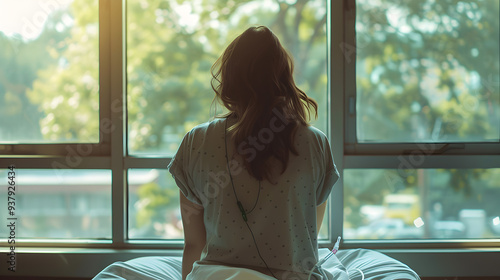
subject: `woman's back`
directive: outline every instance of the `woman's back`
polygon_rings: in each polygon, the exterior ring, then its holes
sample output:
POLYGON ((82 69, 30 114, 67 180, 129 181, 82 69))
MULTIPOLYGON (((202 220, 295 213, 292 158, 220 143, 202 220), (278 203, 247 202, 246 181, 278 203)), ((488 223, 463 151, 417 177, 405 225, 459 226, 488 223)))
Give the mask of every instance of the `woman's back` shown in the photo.
POLYGON ((259 191, 259 181, 250 175, 244 167, 243 161, 250 159, 253 152, 259 152, 271 136, 248 138, 247 146, 241 149, 247 153, 248 157, 238 155, 237 149, 231 141, 227 141, 228 161, 226 158, 224 137, 229 138, 224 132, 227 125, 225 119, 218 119, 196 127, 186 135, 170 167, 171 171, 178 182, 192 182, 179 187, 188 199, 203 206, 206 235, 206 243, 199 264, 218 264, 250 268, 271 275, 267 267, 280 279, 287 275, 297 272, 308 273, 317 260, 316 207, 327 199, 333 185, 338 178, 330 150, 329 144, 324 134, 314 127, 299 125, 296 130, 294 144, 299 156, 290 153, 287 169, 281 174, 281 164, 276 160, 272 165, 273 183, 265 180, 261 182, 259 191), (245 210, 247 221, 243 219, 242 214, 236 203, 236 195, 245 210), (190 178, 178 178, 183 174, 190 174, 190 178))

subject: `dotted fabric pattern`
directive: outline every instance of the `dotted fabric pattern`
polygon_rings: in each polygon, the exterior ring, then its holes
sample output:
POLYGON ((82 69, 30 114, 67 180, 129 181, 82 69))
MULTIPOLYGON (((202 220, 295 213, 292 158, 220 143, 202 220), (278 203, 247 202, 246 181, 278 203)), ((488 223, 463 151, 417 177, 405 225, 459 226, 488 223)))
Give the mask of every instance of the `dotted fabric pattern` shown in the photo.
POLYGON ((329 142, 324 133, 312 126, 300 126, 295 133, 295 145, 299 155, 290 154, 287 170, 281 175, 281 163, 272 164, 273 182, 262 181, 259 195, 259 181, 249 175, 242 162, 251 159, 252 152, 258 152, 266 142, 273 137, 271 129, 261 133, 239 149, 244 152, 242 156, 238 155, 228 134, 229 169, 225 157, 224 135, 225 119, 216 119, 197 126, 186 134, 177 152, 168 167, 178 186, 187 199, 204 207, 204 220, 206 231, 206 245, 202 253, 199 264, 218 264, 248 268, 269 274, 257 251, 251 235, 238 208, 228 170, 231 170, 236 193, 246 212, 255 207, 247 216, 249 225, 253 232, 261 255, 278 278, 289 277, 293 274, 307 274, 318 259, 318 252, 316 222, 316 207, 326 200, 339 176, 333 160, 329 142))

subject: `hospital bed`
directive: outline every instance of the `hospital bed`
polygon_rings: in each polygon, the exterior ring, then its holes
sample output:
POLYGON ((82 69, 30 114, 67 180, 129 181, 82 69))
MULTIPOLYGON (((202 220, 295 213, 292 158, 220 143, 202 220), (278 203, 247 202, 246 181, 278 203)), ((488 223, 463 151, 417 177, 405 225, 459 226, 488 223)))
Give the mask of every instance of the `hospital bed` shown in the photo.
MULTIPOLYGON (((376 251, 364 249, 353 249, 351 250, 339 250, 333 257, 328 259, 321 267, 331 279, 348 280, 380 280, 385 279, 389 280, 400 279, 420 280, 419 276, 405 264, 401 262, 376 251)), ((123 262, 116 262, 108 266, 92 279, 95 280, 115 280, 119 279, 134 280, 178 280, 182 279, 181 268, 182 257, 149 256, 137 258, 123 262)), ((229 271, 216 266, 213 266, 213 270, 209 273, 204 274, 204 280, 211 280, 232 279, 236 280, 257 279, 273 279, 262 274, 243 269, 224 267, 229 269, 229 271)), ((319 258, 322 259, 330 252, 327 248, 319 250, 319 258)), ((285 280, 296 280, 300 279, 291 277, 285 280)))

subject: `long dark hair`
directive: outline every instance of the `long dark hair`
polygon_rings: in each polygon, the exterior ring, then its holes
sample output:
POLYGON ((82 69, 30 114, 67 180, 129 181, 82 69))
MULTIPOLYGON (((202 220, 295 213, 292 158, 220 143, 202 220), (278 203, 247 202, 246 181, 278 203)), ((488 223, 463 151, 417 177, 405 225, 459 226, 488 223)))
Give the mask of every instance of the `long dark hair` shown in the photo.
MULTIPOLYGON (((281 44, 278 38, 266 26, 259 26, 249 28, 231 42, 212 67, 211 72, 213 77, 211 85, 216 94, 212 104, 222 103, 230 112, 217 117, 223 118, 236 117, 236 123, 228 128, 228 132, 232 132, 232 140, 237 148, 251 137, 256 137, 262 129, 269 128, 270 120, 278 114, 286 126, 282 131, 273 134, 272 141, 264 145, 264 149, 257 151, 253 157, 248 158, 244 163, 250 174, 258 180, 271 179, 269 158, 274 157, 282 164, 282 173, 286 170, 290 151, 297 156, 293 139, 298 125, 309 125, 310 109, 314 110, 315 118, 317 118, 317 103, 296 86, 293 77, 293 62, 291 57, 281 44)), ((238 149, 239 154, 242 150, 238 149)))

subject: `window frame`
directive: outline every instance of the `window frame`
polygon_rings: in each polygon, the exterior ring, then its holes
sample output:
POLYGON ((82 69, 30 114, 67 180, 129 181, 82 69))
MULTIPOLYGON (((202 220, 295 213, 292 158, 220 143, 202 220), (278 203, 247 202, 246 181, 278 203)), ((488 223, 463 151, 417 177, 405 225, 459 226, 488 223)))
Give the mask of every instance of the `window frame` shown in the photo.
MULTIPOLYGON (((19 266, 15 276, 80 277, 91 277, 111 263, 116 261, 151 255, 178 256, 182 253, 183 240, 160 241, 156 240, 127 240, 128 168, 166 168, 171 159, 127 156, 126 80, 126 0, 99 0, 100 87, 101 119, 109 118, 114 127, 103 139, 101 146, 103 150, 97 149, 89 154, 68 154, 67 147, 77 149, 79 144, 59 144, 49 156, 42 149, 52 149, 51 145, 29 145, 23 154, 24 145, 7 145, 12 147, 9 153, 0 155, 0 169, 14 163, 17 168, 56 168, 54 164, 68 168, 85 169, 108 169, 112 171, 112 240, 28 240, 16 244, 19 266), (74 157, 79 157, 79 164, 70 165, 74 157), (53 265, 59 269, 53 270, 53 265)), ((410 160, 412 152, 401 155, 401 150, 392 150, 389 145, 360 144, 353 150, 348 144, 348 134, 352 127, 346 107, 347 101, 355 86, 352 79, 354 68, 346 62, 340 46, 345 42, 353 42, 353 14, 354 0, 327 1, 329 17, 327 21, 329 42, 328 49, 329 66, 328 129, 327 134, 332 144, 332 151, 341 176, 332 192, 330 203, 330 240, 320 245, 331 247, 334 240, 343 233, 343 170, 347 168, 373 168, 376 163, 379 168, 398 168, 400 157, 410 160)), ((500 258, 500 240, 464 240, 449 242, 444 240, 416 242, 348 240, 341 243, 341 249, 365 248, 377 250, 404 262, 414 269, 422 276, 436 277, 453 276, 490 276, 497 274, 497 264, 493 261, 500 258), (466 266, 472 263, 480 263, 482 266, 466 266)), ((478 153, 425 155, 425 162, 419 168, 474 166, 484 168, 500 166, 500 152, 487 154, 489 148, 485 148, 485 154, 478 153)), ((7 243, 2 240, 0 252, 7 252, 7 243)), ((13 275, 5 268, 0 275, 13 275)), ((404 150, 416 151, 405 144, 404 150)))
MULTIPOLYGON (((343 91, 331 91, 332 97, 338 101, 331 103, 334 113, 343 112, 344 127, 332 125, 333 131, 344 131, 343 139, 334 139, 335 135, 331 135, 332 142, 338 146, 342 143, 343 150, 334 147, 334 152, 342 155, 341 165, 342 175, 344 169, 394 169, 471 168, 500 168, 500 142, 442 142, 430 143, 426 142, 418 143, 359 143, 356 136, 356 33, 356 0, 346 0, 337 2, 338 6, 332 9, 332 13, 336 11, 343 11, 343 22, 337 22, 342 28, 332 24, 331 29, 342 35, 343 41, 336 42, 338 49, 332 48, 332 53, 343 56, 331 62, 336 68, 335 73, 344 73, 344 80, 342 81, 343 91), (345 52, 345 46, 349 46, 349 53, 345 52)), ((344 245, 348 248, 354 248, 389 249, 396 248, 417 249, 421 248, 434 249, 485 248, 500 247, 500 238, 494 239, 447 239, 401 240, 345 240, 344 245)), ((341 219, 343 225, 343 216, 335 213, 337 222, 341 219)), ((334 228, 337 234, 343 233, 340 228, 334 228)), ((333 85, 335 76, 330 76, 333 85)), ((341 14, 331 16, 337 19, 341 14)), ((334 197, 344 195, 333 193, 334 197)), ((338 38, 331 37, 332 42, 338 38)), ((339 156, 335 160, 339 162, 339 156)))

